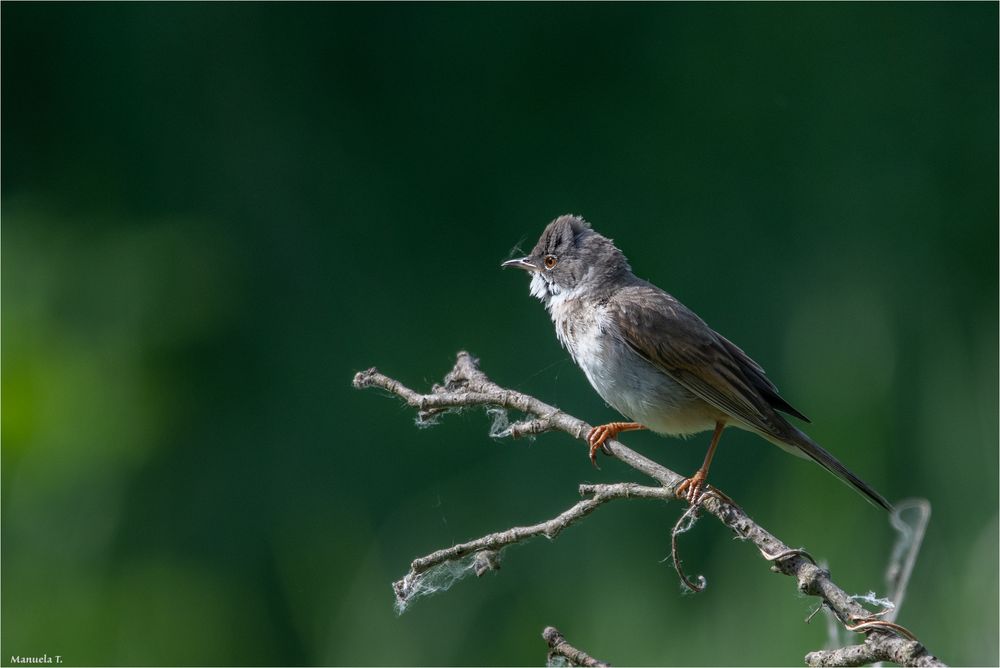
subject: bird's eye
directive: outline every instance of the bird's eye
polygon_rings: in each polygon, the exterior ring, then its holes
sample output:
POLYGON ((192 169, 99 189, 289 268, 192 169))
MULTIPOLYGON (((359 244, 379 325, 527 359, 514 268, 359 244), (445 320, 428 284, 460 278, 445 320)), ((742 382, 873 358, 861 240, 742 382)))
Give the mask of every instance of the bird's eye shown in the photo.
POLYGON ((552 255, 546 255, 543 260, 544 264, 547 269, 552 269, 558 263, 558 259, 552 255))

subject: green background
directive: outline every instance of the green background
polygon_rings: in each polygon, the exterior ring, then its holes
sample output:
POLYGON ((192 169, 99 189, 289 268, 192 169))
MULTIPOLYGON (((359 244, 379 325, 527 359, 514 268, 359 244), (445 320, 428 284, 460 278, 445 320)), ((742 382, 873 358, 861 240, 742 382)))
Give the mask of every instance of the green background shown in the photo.
MULTIPOLYGON (((568 359, 523 275, 497 269, 518 244, 528 250, 551 217, 581 213, 627 253, 637 273, 669 290, 762 363, 790 401, 814 420, 809 432, 890 499, 926 496, 935 513, 899 619, 947 662, 995 665, 998 660, 998 131, 997 4, 660 4, 654 5, 4 4, 2 9, 3 185, 2 656, 59 654, 70 664, 541 664, 546 651, 539 632, 550 623, 598 657, 620 664, 795 664, 827 640, 824 622, 802 623, 815 604, 715 522, 703 521, 681 541, 686 568, 709 579, 705 593, 684 597, 668 561, 669 529, 683 508, 640 500, 609 505, 559 538, 510 550, 499 574, 466 580, 396 616, 390 587, 415 556, 489 532, 550 517, 574 503, 579 482, 643 481, 612 459, 592 470, 581 444, 557 433, 529 441, 491 441, 482 411, 445 417, 435 429, 418 430, 401 402, 349 387, 354 372, 374 365, 420 390, 441 379, 459 349, 472 350, 497 382, 531 393, 593 423, 616 419, 568 359)), ((748 434, 726 433, 710 479, 783 540, 826 560, 847 591, 879 593, 893 536, 883 515, 825 472, 748 434)), ((684 442, 636 432, 625 443, 687 474, 701 462, 708 434, 684 442)))

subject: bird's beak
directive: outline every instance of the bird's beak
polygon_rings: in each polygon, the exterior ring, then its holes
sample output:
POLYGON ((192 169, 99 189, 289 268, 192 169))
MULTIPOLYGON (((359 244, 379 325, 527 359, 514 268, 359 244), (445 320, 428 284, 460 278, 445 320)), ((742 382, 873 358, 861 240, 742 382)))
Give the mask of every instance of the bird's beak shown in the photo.
POLYGON ((531 272, 539 272, 539 267, 532 262, 528 256, 520 258, 512 259, 502 263, 500 268, 508 268, 512 267, 531 272))

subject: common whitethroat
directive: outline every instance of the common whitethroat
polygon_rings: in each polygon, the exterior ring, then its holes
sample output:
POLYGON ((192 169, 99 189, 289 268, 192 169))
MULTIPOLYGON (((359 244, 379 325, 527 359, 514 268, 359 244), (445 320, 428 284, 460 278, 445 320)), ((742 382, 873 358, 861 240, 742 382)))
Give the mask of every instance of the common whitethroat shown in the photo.
POLYGON ((783 399, 760 365, 667 292, 634 275, 625 256, 609 239, 595 232, 583 218, 566 214, 549 223, 530 255, 504 262, 501 267, 516 267, 531 274, 530 293, 544 303, 555 325, 557 337, 601 397, 631 421, 607 423, 593 428, 587 436, 592 463, 605 441, 627 430, 649 429, 662 435, 683 436, 710 430, 714 432, 702 467, 677 487, 676 494, 694 504, 700 499, 709 468, 725 426, 734 426, 757 434, 787 451, 815 461, 883 509, 893 510, 886 499, 790 422, 781 413, 809 422, 808 418, 783 399))

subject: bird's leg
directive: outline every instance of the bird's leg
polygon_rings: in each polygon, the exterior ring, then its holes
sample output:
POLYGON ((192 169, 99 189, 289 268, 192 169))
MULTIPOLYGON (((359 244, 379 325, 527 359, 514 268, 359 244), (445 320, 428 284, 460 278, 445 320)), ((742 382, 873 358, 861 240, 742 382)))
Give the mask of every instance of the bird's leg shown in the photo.
POLYGON ((591 460, 594 466, 597 467, 596 458, 597 451, 602 447, 606 440, 616 438, 618 434, 624 431, 639 430, 645 429, 645 426, 634 422, 613 422, 594 427, 588 432, 587 441, 590 447, 589 454, 591 460))
POLYGON ((711 442, 704 461, 703 465, 696 471, 694 475, 680 483, 675 490, 675 495, 679 498, 686 498, 691 505, 695 505, 701 496, 709 468, 716 449, 725 426, 725 422, 717 421, 711 442))

